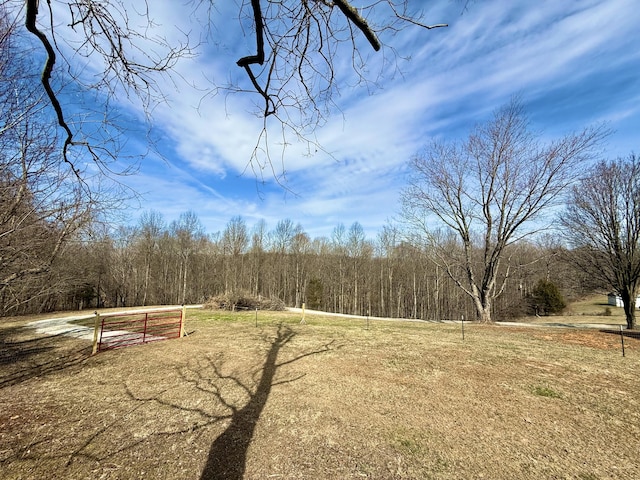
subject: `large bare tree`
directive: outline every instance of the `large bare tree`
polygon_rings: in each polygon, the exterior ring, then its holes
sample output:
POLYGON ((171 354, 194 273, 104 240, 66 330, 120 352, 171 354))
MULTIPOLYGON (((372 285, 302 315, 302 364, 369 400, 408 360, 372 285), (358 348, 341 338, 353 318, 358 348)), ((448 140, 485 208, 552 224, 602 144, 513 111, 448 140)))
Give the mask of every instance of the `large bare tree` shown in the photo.
POLYGON ((418 238, 433 248, 438 264, 472 300, 479 320, 487 323, 492 321, 492 303, 503 291, 511 272, 508 246, 544 228, 545 222, 544 214, 559 204, 566 189, 573 182, 579 166, 592 157, 595 148, 606 132, 603 128, 588 128, 545 144, 532 132, 520 101, 514 98, 510 103, 495 112, 492 120, 475 128, 466 141, 457 143, 435 142, 410 162, 410 179, 402 194, 403 215, 418 238))
POLYGON ((628 158, 598 162, 585 177, 572 190, 566 211, 562 217, 562 223, 566 229, 567 238, 575 248, 572 256, 580 267, 620 295, 623 303, 628 329, 636 329, 636 299, 640 291, 640 158, 631 154, 628 158))

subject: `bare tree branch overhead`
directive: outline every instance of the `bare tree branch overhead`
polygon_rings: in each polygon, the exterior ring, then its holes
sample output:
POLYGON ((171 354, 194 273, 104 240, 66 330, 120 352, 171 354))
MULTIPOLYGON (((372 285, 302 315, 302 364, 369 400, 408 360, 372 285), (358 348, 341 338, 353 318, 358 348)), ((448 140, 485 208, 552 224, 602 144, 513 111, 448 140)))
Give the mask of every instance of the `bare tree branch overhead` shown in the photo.
POLYGON ((66 135, 63 150, 65 153, 72 142, 73 134, 66 121, 61 106, 55 93, 50 83, 51 76, 56 60, 56 56, 55 51, 48 38, 36 25, 36 20, 38 13, 39 0, 26 0, 26 18, 25 23, 27 30, 35 35, 43 45, 46 51, 47 55, 44 67, 41 76, 41 81, 47 95, 56 113, 59 125, 64 129, 66 135))
MULTIPOLYGON (((274 116, 280 124, 303 138, 324 120, 338 87, 335 69, 337 56, 352 55, 351 63, 360 82, 367 81, 365 72, 366 60, 358 44, 361 36, 375 52, 383 47, 382 34, 394 34, 409 26, 425 29, 444 27, 444 24, 427 25, 420 16, 409 13, 408 0, 371 1, 357 6, 346 0, 261 1, 257 0, 243 0, 239 5, 239 28, 251 19, 257 50, 237 60, 237 66, 245 70, 251 88, 212 84, 211 93, 223 88, 238 92, 253 91, 261 97, 263 104, 260 115, 266 120, 258 144, 267 140, 266 118, 274 116)), ((41 81, 56 116, 58 125, 65 131, 63 150, 64 160, 74 165, 68 150, 72 147, 80 147, 89 153, 94 162, 101 163, 103 153, 91 138, 80 138, 77 130, 66 117, 67 108, 52 84, 57 74, 63 82, 70 82, 101 91, 108 98, 122 92, 141 101, 149 115, 154 105, 164 100, 166 93, 158 84, 158 79, 173 72, 178 61, 192 58, 201 39, 186 31, 181 41, 160 37, 154 31, 153 3, 144 2, 143 8, 122 0, 66 0, 42 2, 38 0, 25 0, 25 27, 41 42, 46 55, 41 81), (94 72, 94 82, 88 85, 74 69, 76 60, 96 58, 101 60, 101 70, 94 72), (63 41, 72 48, 71 58, 59 47, 63 41), (60 5, 66 13, 66 17, 62 15, 60 5)), ((218 4, 213 1, 191 0, 186 3, 199 17, 209 15, 203 22, 213 23, 211 12, 218 4)), ((268 146, 264 153, 269 157, 268 146)))

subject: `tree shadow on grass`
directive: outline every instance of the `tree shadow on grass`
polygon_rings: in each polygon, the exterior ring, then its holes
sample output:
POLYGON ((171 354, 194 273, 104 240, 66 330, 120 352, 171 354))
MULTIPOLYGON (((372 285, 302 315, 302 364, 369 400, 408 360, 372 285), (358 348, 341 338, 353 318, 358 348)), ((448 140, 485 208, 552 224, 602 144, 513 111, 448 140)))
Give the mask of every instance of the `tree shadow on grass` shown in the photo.
POLYGON ((77 340, 62 338, 63 334, 44 336, 40 335, 34 336, 24 327, 2 327, 0 331, 0 388, 4 388, 21 383, 35 377, 42 377, 46 375, 64 370, 82 363, 88 358, 91 351, 91 346, 80 347, 77 340))
POLYGON ((302 377, 274 382, 278 368, 297 361, 305 357, 328 351, 333 342, 324 345, 319 349, 301 354, 287 361, 277 362, 278 355, 282 347, 291 341, 295 334, 289 327, 281 324, 278 328, 276 337, 272 341, 264 362, 257 384, 254 388, 249 388, 236 378, 222 375, 216 368, 216 376, 221 379, 231 379, 247 393, 249 397, 248 402, 240 408, 227 402, 219 390, 213 391, 214 396, 231 410, 231 422, 222 434, 216 438, 210 448, 206 464, 201 475, 200 480, 237 480, 242 479, 245 471, 247 451, 252 441, 256 426, 260 418, 273 386, 294 381, 302 377))
MULTIPOLYGON (((201 480, 240 479, 244 476, 248 450, 253 440, 255 430, 274 386, 295 382, 305 374, 284 374, 282 368, 306 357, 334 350, 333 341, 287 355, 286 359, 279 359, 283 349, 297 334, 288 326, 282 324, 264 336, 264 350, 256 362, 247 363, 244 358, 226 362, 224 352, 212 357, 196 357, 168 372, 148 378, 148 371, 133 373, 130 380, 125 380, 124 391, 116 389, 109 392, 109 401, 91 405, 82 413, 55 419, 48 423, 49 430, 41 431, 36 425, 28 441, 11 446, 14 453, 0 460, 0 464, 8 465, 16 461, 30 461, 35 465, 55 464, 80 477, 85 468, 95 468, 96 462, 106 468, 122 469, 122 478, 137 478, 144 473, 144 464, 130 459, 163 457, 176 442, 199 443, 213 432, 218 435, 210 446, 204 468, 200 472, 201 480), (51 429, 66 437, 63 447, 51 450, 48 445, 55 437, 51 429)), ((80 350, 76 340, 51 337, 29 339, 18 331, 13 333, 6 329, 0 338, 5 348, 0 354, 0 382, 9 385, 74 366, 80 369, 88 355, 80 350), (7 364, 15 368, 6 376, 4 368, 7 364)), ((98 384, 105 384, 108 392, 108 378, 98 384)), ((200 455, 192 455, 195 462, 200 455)))
POLYGON ((240 480, 245 474, 247 453, 253 439, 255 429, 274 386, 295 382, 305 375, 276 379, 279 369, 307 357, 333 350, 334 340, 314 349, 302 352, 290 359, 278 362, 278 357, 282 348, 297 335, 289 326, 280 323, 274 336, 265 337, 268 347, 266 355, 256 368, 240 373, 227 373, 223 353, 213 358, 208 357, 195 359, 195 364, 191 363, 176 368, 178 378, 160 391, 145 395, 144 390, 155 390, 154 385, 134 383, 125 385, 125 393, 132 405, 127 403, 127 411, 117 416, 113 423, 105 425, 88 437, 68 454, 67 466, 81 458, 97 461, 103 461, 150 441, 157 444, 166 438, 181 434, 195 434, 206 431, 210 427, 228 422, 227 428, 213 441, 209 450, 206 463, 200 475, 200 480, 240 480), (175 426, 125 440, 117 449, 101 454, 92 453, 121 422, 121 418, 126 417, 131 424, 138 410, 161 417, 168 418, 179 411, 180 426, 175 426))

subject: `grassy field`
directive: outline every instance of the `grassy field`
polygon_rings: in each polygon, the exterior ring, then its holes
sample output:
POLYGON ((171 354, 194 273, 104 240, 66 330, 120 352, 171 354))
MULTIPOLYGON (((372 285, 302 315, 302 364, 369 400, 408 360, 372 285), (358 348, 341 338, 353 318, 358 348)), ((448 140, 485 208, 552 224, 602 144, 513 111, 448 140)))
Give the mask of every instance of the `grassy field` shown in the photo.
MULTIPOLYGON (((619 337, 596 329, 466 325, 463 341, 460 325, 347 319, 308 315, 304 325, 296 313, 231 313, 189 311, 186 338, 109 351, 90 357, 91 342, 65 337, 43 337, 24 327, 29 319, 4 319, 0 324, 0 479, 242 479, 326 479, 349 478, 392 479, 562 479, 639 479, 640 393, 640 340, 625 338, 626 356, 622 358, 619 337)), ((555 320, 566 324, 586 315, 575 314, 555 320)), ((615 318, 595 315, 600 323, 624 323, 615 318)))
POLYGON ((524 320, 533 323, 555 323, 582 324, 608 324, 616 326, 619 325, 627 326, 623 309, 609 305, 605 295, 597 295, 570 304, 565 310, 562 315, 557 315, 546 317, 529 317, 524 320))

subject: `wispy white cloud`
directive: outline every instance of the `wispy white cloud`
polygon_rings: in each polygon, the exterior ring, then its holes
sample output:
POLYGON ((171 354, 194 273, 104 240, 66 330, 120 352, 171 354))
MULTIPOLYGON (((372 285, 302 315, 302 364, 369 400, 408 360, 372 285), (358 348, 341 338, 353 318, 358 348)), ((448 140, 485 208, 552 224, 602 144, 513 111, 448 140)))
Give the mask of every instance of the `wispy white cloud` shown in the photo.
MULTIPOLYGON (((591 0, 580 2, 509 2, 491 0, 469 3, 466 11, 460 2, 414 2, 415 8, 423 7, 427 23, 448 22, 449 28, 430 31, 408 28, 384 40, 392 43, 398 54, 412 58, 409 62, 396 57, 392 50, 368 54, 371 78, 381 82, 373 94, 350 73, 350 57, 339 57, 336 69, 341 85, 335 114, 313 134, 323 148, 317 150, 287 134, 288 147, 282 151, 283 140, 277 128, 270 130, 268 142, 277 175, 284 169, 293 195, 276 185, 268 171, 256 180, 250 172, 242 178, 264 124, 254 114, 259 97, 250 93, 205 95, 212 84, 247 83, 242 71, 235 64, 237 58, 254 50, 253 39, 239 27, 235 2, 218 2, 212 14, 216 23, 211 31, 204 31, 203 10, 196 17, 186 16, 181 2, 154 2, 148 6, 163 35, 178 43, 187 31, 193 38, 205 38, 198 57, 180 62, 175 78, 159 80, 169 102, 156 106, 151 117, 153 130, 162 136, 163 153, 170 163, 151 161, 143 163, 140 176, 131 182, 141 191, 147 191, 145 207, 163 211, 169 219, 188 209, 194 209, 210 230, 219 230, 233 215, 243 215, 249 222, 263 217, 273 227, 279 219, 290 218, 315 235, 328 234, 337 223, 361 222, 369 233, 379 228, 398 210, 397 197, 403 185, 406 161, 433 138, 451 139, 463 136, 513 95, 520 94, 529 108, 536 129, 556 132, 606 120, 617 133, 610 138, 612 155, 622 155, 634 142, 640 126, 640 48, 639 14, 635 0, 591 0)), ((138 108, 123 100, 121 108, 138 108)))

